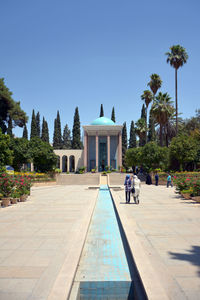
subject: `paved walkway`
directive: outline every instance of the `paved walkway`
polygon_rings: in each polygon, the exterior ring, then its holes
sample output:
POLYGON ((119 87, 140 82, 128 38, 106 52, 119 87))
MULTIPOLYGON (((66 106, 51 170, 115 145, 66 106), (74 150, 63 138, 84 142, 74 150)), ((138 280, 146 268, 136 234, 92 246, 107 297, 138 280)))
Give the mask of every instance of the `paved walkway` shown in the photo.
POLYGON ((164 299, 157 295, 156 281, 160 283, 165 291, 169 299, 181 300, 188 299, 195 300, 200 299, 200 205, 189 200, 184 200, 174 193, 174 188, 167 188, 164 186, 153 186, 142 185, 140 200, 141 201, 139 205, 132 204, 128 205, 124 203, 124 191, 112 191, 117 208, 135 258, 136 263, 139 269, 141 275, 144 280, 149 293, 152 299, 164 299))
MULTIPOLYGON (((80 256, 97 196, 98 190, 89 190, 83 186, 69 186, 37 187, 33 188, 32 196, 27 202, 0 209, 1 228, 0 233, 0 300, 66 300, 80 256)), ((173 189, 162 186, 150 186, 142 185, 141 201, 140 205, 130 204, 124 204, 124 191, 113 191, 113 196, 133 254, 148 293, 150 299, 162 299, 162 288, 166 293, 169 299, 181 300, 188 299, 194 300, 199 299, 200 291, 200 205, 189 201, 183 200, 176 196, 173 189)))
POLYGON ((43 187, 34 188, 30 200, 18 204, 10 207, 0 209, 1 230, 0 231, 0 300, 53 300, 66 300, 71 286, 76 268, 81 252, 89 223, 97 195, 98 190, 87 190, 85 186, 59 186, 55 187, 43 187))

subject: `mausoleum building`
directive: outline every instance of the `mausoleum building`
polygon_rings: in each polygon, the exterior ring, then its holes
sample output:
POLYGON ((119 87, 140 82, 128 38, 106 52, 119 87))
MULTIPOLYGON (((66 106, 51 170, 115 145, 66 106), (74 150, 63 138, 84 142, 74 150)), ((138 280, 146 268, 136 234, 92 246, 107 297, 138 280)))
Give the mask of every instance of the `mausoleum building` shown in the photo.
POLYGON ((63 172, 72 172, 77 171, 80 167, 85 166, 87 171, 91 171, 93 168, 100 172, 106 169, 106 167, 110 167, 113 169, 118 169, 118 167, 122 165, 122 125, 117 125, 111 120, 105 117, 99 117, 92 122, 91 125, 87 125, 83 126, 84 136, 84 150, 53 150, 58 157, 60 168, 63 172))

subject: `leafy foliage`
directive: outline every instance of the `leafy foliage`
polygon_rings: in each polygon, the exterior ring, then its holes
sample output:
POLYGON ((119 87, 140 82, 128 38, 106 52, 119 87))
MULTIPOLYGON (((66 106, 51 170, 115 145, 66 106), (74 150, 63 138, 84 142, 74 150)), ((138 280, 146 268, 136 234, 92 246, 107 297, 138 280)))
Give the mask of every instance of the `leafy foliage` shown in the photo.
POLYGON ((80 120, 79 116, 78 107, 76 107, 74 116, 74 120, 72 134, 72 149, 80 149, 82 148, 82 144, 80 138, 80 120))
POLYGON ((36 138, 31 139, 30 143, 29 152, 30 157, 31 157, 34 164, 34 166, 36 170, 41 172, 45 172, 53 170, 56 166, 57 161, 57 157, 54 153, 53 148, 49 143, 44 142, 40 139, 38 137, 34 137, 36 138))
POLYGON ((64 128, 63 135, 63 149, 71 149, 71 143, 72 143, 71 139, 71 135, 70 130, 67 124, 66 124, 64 128))
POLYGON ((21 138, 13 138, 11 141, 11 149, 13 152, 13 163, 12 165, 16 171, 20 171, 21 168, 23 164, 30 162, 30 157, 31 159, 29 152, 29 142, 27 139, 21 138))
POLYGON ((32 115, 31 126, 31 130, 30 139, 31 139, 38 136, 37 125, 36 121, 35 112, 33 108, 32 115))
POLYGON ((28 119, 25 112, 21 109, 20 104, 20 102, 17 102, 12 99, 12 93, 6 86, 3 78, 0 78, 0 127, 3 133, 7 132, 9 119, 12 123, 12 127, 19 126, 19 127, 23 127, 27 121, 28 119))
POLYGON ((0 168, 6 165, 8 165, 12 164, 13 157, 13 153, 10 149, 10 136, 8 135, 4 135, 0 128, 0 168))
POLYGON ((129 148, 133 148, 137 146, 136 141, 136 134, 134 125, 134 121, 131 121, 130 134, 129 144, 129 148))

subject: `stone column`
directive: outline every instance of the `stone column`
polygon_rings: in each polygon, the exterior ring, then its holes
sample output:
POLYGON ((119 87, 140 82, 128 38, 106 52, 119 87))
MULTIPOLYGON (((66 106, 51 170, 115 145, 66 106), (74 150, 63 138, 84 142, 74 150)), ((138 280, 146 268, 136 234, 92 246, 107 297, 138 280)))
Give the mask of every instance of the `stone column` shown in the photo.
POLYGON ((99 141, 98 136, 98 132, 96 132, 96 170, 98 173, 98 155, 99 157, 98 150, 98 143, 99 141))
POLYGON ((122 166, 122 136, 121 131, 118 136, 118 164, 117 169, 118 167, 118 166, 122 166))
POLYGON ((84 132, 84 165, 86 168, 86 172, 87 170, 87 158, 88 144, 88 137, 86 132, 84 132))
POLYGON ((109 168, 110 166, 110 135, 107 135, 107 164, 109 168))

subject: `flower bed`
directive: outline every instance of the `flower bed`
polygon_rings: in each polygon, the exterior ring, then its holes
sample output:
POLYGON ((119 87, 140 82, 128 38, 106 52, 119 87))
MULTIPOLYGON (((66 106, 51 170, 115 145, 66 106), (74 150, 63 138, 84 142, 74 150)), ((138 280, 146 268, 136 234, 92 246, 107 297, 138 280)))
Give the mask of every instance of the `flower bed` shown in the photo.
MULTIPOLYGON (((20 174, 11 175, 5 172, 1 172, 0 175, 0 192, 2 201, 6 200, 5 199, 9 200, 15 198, 16 199, 17 199, 24 195, 28 196, 30 194, 31 182, 31 177, 26 175, 18 175, 20 174)), ((7 205, 4 204, 4 206, 6 206, 10 204, 10 203, 11 202, 7 201, 7 205)))
POLYGON ((188 173, 184 173, 178 176, 175 175, 174 178, 174 182, 176 186, 176 192, 182 194, 186 199, 186 197, 184 196, 189 194, 190 199, 192 197, 199 197, 200 195, 200 173, 198 172, 192 172, 188 173))

